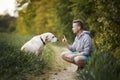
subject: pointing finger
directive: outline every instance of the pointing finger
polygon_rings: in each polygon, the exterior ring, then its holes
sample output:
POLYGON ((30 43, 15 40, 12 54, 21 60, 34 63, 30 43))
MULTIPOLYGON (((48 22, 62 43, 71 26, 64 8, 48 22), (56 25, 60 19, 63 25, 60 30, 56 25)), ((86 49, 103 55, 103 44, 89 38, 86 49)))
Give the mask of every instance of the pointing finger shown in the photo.
POLYGON ((64 34, 64 38, 67 38, 65 36, 64 34))

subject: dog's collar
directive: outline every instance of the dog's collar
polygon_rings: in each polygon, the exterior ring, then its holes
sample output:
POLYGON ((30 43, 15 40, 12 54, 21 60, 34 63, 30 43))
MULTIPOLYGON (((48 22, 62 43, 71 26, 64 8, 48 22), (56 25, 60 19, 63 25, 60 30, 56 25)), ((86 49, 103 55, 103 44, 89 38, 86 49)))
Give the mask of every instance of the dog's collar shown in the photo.
POLYGON ((40 37, 41 40, 44 45, 46 45, 42 38, 40 37))

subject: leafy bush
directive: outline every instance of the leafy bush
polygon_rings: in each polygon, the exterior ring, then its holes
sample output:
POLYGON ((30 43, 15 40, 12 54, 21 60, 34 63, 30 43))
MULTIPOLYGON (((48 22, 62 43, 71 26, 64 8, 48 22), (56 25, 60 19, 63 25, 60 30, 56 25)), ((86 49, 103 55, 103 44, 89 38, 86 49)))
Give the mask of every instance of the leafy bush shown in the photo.
POLYGON ((54 62, 51 60, 55 59, 52 57, 56 57, 54 55, 54 51, 51 49, 49 45, 47 46, 46 47, 45 51, 43 52, 44 56, 43 54, 42 58, 38 57, 33 54, 25 53, 20 51, 21 44, 22 46, 24 42, 25 42, 33 36, 29 36, 23 37, 18 35, 14 35, 3 33, 4 34, 0 34, 1 39, 0 42, 0 80, 30 80, 32 79, 31 76, 36 76, 42 74, 43 74, 45 69, 50 69, 51 67, 52 62, 54 62))
POLYGON ((102 53, 98 51, 95 51, 93 54, 91 59, 88 63, 86 67, 83 71, 81 71, 77 79, 78 80, 120 80, 120 65, 117 65, 116 62, 115 58, 111 55, 110 56, 109 52, 104 52, 102 53))

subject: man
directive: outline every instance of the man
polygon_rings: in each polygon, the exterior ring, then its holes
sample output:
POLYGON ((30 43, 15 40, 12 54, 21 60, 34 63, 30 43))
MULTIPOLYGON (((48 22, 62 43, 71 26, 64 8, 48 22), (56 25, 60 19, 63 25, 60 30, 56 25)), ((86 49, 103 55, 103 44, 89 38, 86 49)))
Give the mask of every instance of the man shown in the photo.
POLYGON ((74 19, 73 24, 72 30, 73 32, 76 36, 74 41, 72 45, 69 45, 65 36, 64 37, 62 41, 64 44, 70 51, 62 52, 62 55, 61 53, 62 58, 66 61, 74 64, 77 65, 79 70, 84 68, 84 67, 86 63, 89 59, 91 55, 92 47, 92 41, 90 36, 90 32, 86 31, 83 30, 83 23, 79 20, 75 20, 74 19))

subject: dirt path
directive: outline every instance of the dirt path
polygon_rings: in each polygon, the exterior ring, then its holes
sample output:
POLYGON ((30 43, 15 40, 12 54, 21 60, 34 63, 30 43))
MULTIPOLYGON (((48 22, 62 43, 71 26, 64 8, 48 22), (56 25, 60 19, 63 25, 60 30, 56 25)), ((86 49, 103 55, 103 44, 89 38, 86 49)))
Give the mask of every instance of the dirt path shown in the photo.
POLYGON ((67 70, 64 70, 55 74, 52 74, 49 78, 49 80, 75 80, 75 76, 78 74, 74 71, 76 70, 76 66, 74 65, 70 65, 65 69, 67 70))
POLYGON ((54 46, 52 44, 51 48, 52 47, 56 54, 56 60, 55 65, 53 70, 51 70, 46 74, 44 74, 39 77, 38 77, 35 79, 33 80, 75 80, 75 78, 77 75, 76 70, 77 68, 78 67, 73 64, 69 64, 71 63, 65 62, 62 58, 61 60, 60 53, 63 51, 67 51, 67 49, 66 48, 54 46))
MULTIPOLYGON (((76 72, 77 66, 73 64, 69 64, 60 59, 59 60, 65 64, 68 64, 64 67, 65 68, 61 70, 61 71, 53 73, 49 78, 49 80, 75 80, 75 76, 78 74, 76 72)), ((61 58, 60 55, 60 53, 59 52, 65 51, 68 49, 59 47, 53 46, 52 47, 57 54, 57 58, 61 58), (62 51, 60 51, 60 50, 61 50, 62 51)))

